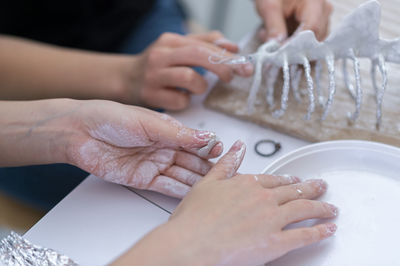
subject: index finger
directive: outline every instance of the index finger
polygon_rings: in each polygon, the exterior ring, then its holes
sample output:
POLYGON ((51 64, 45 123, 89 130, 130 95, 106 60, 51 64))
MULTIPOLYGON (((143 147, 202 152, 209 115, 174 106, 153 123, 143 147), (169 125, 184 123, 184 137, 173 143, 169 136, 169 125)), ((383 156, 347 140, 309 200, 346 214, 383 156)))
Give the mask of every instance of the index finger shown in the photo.
POLYGON ((241 140, 237 140, 230 149, 211 169, 205 178, 223 179, 230 178, 236 173, 244 157, 245 152, 246 148, 245 144, 241 140))
POLYGON ((326 1, 305 1, 305 5, 301 13, 298 18, 300 23, 304 26, 302 26, 302 30, 310 30, 314 32, 317 39, 320 40, 322 39, 326 32, 326 27, 329 23, 330 13, 329 5, 326 5, 326 1))
POLYGON ((273 39, 284 40, 287 36, 287 28, 284 14, 282 4, 280 0, 257 0, 256 5, 258 12, 262 19, 265 27, 267 31, 267 36, 265 41, 273 39))

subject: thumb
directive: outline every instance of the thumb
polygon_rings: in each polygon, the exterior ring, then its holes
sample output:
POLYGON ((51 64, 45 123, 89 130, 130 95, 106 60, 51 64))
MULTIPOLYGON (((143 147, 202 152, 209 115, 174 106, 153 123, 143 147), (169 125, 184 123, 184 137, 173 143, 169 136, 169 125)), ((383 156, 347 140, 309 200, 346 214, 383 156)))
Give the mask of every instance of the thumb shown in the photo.
POLYGON ((214 132, 201 130, 196 130, 185 126, 177 120, 167 114, 163 114, 147 110, 146 115, 141 117, 141 124, 144 130, 152 142, 154 142, 163 147, 180 148, 203 158, 213 158, 219 156, 223 150, 223 146, 214 132))
POLYGON ((246 148, 245 144, 241 140, 237 140, 230 149, 214 166, 208 173, 205 178, 210 178, 221 179, 230 178, 235 175, 244 157, 246 148))
POLYGON ((267 32, 265 42, 272 39, 276 39, 279 41, 283 41, 287 36, 287 28, 284 14, 282 4, 280 0, 256 0, 256 8, 264 23, 265 28, 267 32))

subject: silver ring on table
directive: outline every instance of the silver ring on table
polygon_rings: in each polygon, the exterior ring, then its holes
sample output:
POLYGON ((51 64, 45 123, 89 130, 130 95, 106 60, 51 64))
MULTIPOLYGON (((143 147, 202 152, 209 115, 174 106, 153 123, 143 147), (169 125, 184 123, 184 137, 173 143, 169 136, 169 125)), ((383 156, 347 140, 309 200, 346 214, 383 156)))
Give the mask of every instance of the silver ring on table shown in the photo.
POLYGON ((276 154, 281 148, 282 147, 280 143, 269 139, 259 140, 255 145, 255 152, 259 155, 263 157, 270 157, 276 154), (274 149, 271 153, 264 153, 259 150, 259 149, 262 144, 269 144, 273 145, 274 149))

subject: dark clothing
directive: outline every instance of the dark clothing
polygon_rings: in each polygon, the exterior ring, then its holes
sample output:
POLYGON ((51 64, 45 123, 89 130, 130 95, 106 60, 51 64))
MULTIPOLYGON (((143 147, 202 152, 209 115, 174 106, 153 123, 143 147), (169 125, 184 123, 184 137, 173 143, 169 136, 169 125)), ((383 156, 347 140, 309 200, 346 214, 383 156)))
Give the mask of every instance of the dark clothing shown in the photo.
MULTIPOLYGON (((89 174, 73 166, 64 164, 56 164, 54 165, 42 165, 19 167, 0 168, 0 191, 30 204, 35 207, 45 210, 49 210, 69 193, 89 174)), ((136 26, 128 32, 127 36, 113 52, 117 52, 129 54, 134 54, 139 53, 153 42, 164 32, 175 32, 183 35, 187 32, 184 21, 185 16, 179 4, 174 0, 156 0, 152 9, 135 24, 136 26)), ((55 26, 53 30, 56 35, 58 31, 55 26)), ((12 21, 16 21, 19 19, 14 17, 12 21)), ((5 10, 0 10, 1 14, 5 10)), ((58 43, 63 46, 63 42, 58 43)), ((128 0, 133 2, 136 0, 128 0)))
POLYGON ((50 0, 14 0, 10 1, 4 1, 0 9, 0 33, 22 37, 62 46, 91 50, 107 52, 115 51, 128 36, 137 25, 143 16, 149 12, 154 4, 154 0, 58 0, 54 1, 50 0))

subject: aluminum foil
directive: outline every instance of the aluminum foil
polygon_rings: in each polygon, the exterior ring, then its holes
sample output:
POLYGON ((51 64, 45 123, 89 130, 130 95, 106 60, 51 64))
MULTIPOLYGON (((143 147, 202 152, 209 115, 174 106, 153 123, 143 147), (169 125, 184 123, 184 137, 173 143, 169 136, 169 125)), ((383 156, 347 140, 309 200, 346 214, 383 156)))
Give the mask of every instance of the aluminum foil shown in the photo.
POLYGON ((9 265, 17 266, 28 265, 38 265, 57 266, 61 265, 70 266, 74 266, 79 265, 66 256, 59 253, 51 249, 45 248, 32 244, 28 241, 19 235, 12 231, 11 234, 5 238, 0 242, 0 265, 8 266, 9 265))

